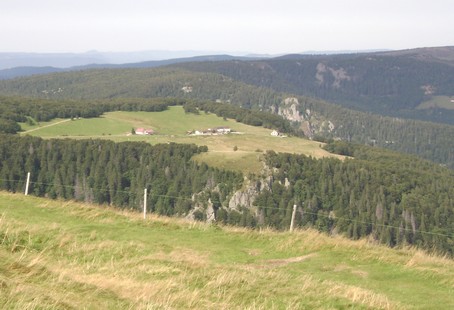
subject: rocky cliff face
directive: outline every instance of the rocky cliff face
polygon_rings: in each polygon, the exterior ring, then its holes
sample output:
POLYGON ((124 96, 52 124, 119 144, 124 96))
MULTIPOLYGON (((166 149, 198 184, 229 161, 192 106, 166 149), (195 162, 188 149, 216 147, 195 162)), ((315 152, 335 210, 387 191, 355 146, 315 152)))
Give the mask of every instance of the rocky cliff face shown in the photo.
POLYGON ((300 129, 304 132, 305 136, 309 138, 313 138, 316 134, 320 133, 329 132, 333 132, 336 127, 334 123, 329 120, 320 117, 309 109, 305 109, 300 103, 297 98, 293 97, 287 97, 282 103, 282 105, 274 109, 273 112, 278 114, 290 121, 299 123, 300 129))
POLYGON ((303 115, 300 114, 299 109, 299 104, 300 106, 298 99, 293 97, 290 97, 285 99, 283 105, 278 108, 278 114, 291 121, 296 122, 302 122, 305 120, 303 115))
POLYGON ((264 190, 270 190, 272 182, 272 178, 271 176, 264 179, 257 181, 252 182, 244 189, 238 191, 234 193, 229 202, 228 208, 232 210, 237 210, 241 206, 249 208, 253 208, 254 207, 253 203, 258 194, 264 190))

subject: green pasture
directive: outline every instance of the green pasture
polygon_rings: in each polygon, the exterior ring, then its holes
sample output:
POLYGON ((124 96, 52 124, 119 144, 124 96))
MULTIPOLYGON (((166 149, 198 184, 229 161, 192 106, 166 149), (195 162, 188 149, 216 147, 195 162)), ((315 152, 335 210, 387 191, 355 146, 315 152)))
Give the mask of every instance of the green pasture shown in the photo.
POLYGON ((253 231, 184 221, 150 215, 145 221, 140 213, 131 213, 104 206, 94 206, 0 192, 0 307, 4 309, 450 309, 454 308, 454 261, 412 249, 390 249, 367 240, 351 241, 338 236, 332 237, 309 230, 298 230, 292 233, 267 230, 253 231))
POLYGON ((208 146, 209 153, 198 155, 194 160, 203 161, 212 166, 238 170, 248 173, 252 172, 259 173, 263 166, 258 155, 264 151, 271 150, 278 152, 284 152, 306 154, 314 157, 335 156, 323 150, 320 143, 296 137, 274 137, 270 135, 272 130, 261 127, 250 126, 228 119, 224 119, 213 114, 203 112, 198 115, 184 112, 183 107, 177 106, 162 112, 109 112, 98 118, 88 119, 60 120, 48 123, 42 123, 37 126, 24 126, 22 134, 26 134, 48 138, 100 138, 113 140, 118 142, 125 141, 145 141, 152 144, 175 142, 176 143, 190 143, 208 146), (187 131, 203 130, 222 126, 229 127, 235 132, 227 135, 205 136, 194 136, 187 135, 187 131), (151 136, 131 135, 131 129, 141 127, 154 129, 156 134, 151 136))
POLYGON ((444 96, 434 96, 429 100, 422 103, 416 108, 422 110, 424 109, 439 108, 451 110, 454 110, 454 102, 450 101, 454 99, 454 97, 444 96))

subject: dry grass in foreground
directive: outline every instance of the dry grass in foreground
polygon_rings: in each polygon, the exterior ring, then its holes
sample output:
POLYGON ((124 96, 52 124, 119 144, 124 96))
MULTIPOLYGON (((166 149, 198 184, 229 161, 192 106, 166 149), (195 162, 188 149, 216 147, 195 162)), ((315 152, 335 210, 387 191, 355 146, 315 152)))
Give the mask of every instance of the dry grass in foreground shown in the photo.
POLYGON ((373 244, 367 240, 353 241, 340 237, 330 237, 311 230, 297 231, 293 233, 275 231, 268 229, 252 231, 242 228, 222 227, 152 216, 144 221, 140 214, 70 202, 55 201, 0 192, 0 307, 7 309, 213 309, 337 309, 348 308, 371 309, 441 309, 454 308, 454 260, 427 254, 415 249, 391 249, 373 244))

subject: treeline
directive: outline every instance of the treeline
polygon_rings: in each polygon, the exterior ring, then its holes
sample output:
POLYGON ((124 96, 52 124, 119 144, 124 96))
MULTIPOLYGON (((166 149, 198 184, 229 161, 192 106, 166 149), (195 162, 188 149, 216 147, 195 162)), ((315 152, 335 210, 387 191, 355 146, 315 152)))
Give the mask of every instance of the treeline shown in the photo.
POLYGON ((261 126, 268 128, 279 130, 281 132, 301 136, 304 134, 292 126, 290 122, 278 115, 256 110, 245 109, 238 106, 225 103, 206 102, 198 101, 190 101, 183 106, 186 113, 193 113, 197 114, 202 111, 213 113, 220 117, 235 119, 238 122, 254 126, 261 126))
POLYGON ((194 145, 169 144, 152 146, 148 144, 135 142, 116 143, 102 140, 45 140, 33 137, 20 137, 13 135, 0 135, 0 188, 9 191, 24 191, 27 172, 31 172, 30 194, 52 198, 73 199, 92 203, 107 204, 125 208, 140 209, 142 205, 144 188, 148 188, 149 211, 167 215, 185 215, 197 205, 206 205, 212 194, 217 205, 226 205, 233 191, 242 185, 242 173, 233 172, 210 168, 205 164, 198 164, 191 160, 192 155, 208 150, 194 145))
POLYGON ((278 154, 271 152, 266 153, 266 164, 275 171, 270 189, 262 192, 255 201, 260 213, 262 225, 283 228, 288 228, 294 203, 298 206, 295 224, 300 227, 314 227, 321 231, 333 234, 340 233, 354 239, 369 237, 391 246, 414 245, 454 256, 454 173, 429 162, 408 156, 363 146, 343 145, 343 143, 327 147, 342 152, 352 153, 355 159, 340 160, 327 158, 318 160, 302 155, 278 154))
POLYGON ((154 112, 166 110, 168 106, 185 104, 186 100, 174 98, 155 98, 151 99, 135 98, 116 99, 106 100, 82 100, 78 101, 34 99, 15 97, 0 97, 0 133, 16 133, 21 129, 17 122, 27 122, 31 123, 45 121, 49 121, 56 118, 79 118, 77 117, 89 118, 98 117, 106 112, 113 111, 145 111, 154 112))
POLYGON ((247 108, 255 107, 264 109, 281 101, 283 96, 270 89, 248 85, 219 74, 206 72, 193 72, 176 68, 165 68, 129 69, 95 69, 34 76, 11 80, 0 81, 0 94, 11 96, 29 96, 37 98, 63 100, 61 99, 81 100, 123 98, 155 98, 174 97, 201 100, 210 100, 214 101, 218 99, 247 108), (191 91, 185 91, 183 87, 190 87, 191 91), (60 88, 60 92, 51 92, 60 88))

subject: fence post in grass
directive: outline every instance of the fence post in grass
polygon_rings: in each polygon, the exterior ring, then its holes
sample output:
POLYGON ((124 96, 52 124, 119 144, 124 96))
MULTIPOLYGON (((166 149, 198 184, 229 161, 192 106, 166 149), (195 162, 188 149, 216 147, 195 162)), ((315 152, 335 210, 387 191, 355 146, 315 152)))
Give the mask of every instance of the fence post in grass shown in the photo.
POLYGON ((143 212, 143 218, 146 219, 147 205, 147 188, 145 188, 144 191, 144 197, 143 212))
POLYGON ((25 195, 28 195, 29 186, 30 178, 30 172, 28 172, 27 175, 26 186, 25 191, 25 195))
POLYGON ((294 227, 294 223, 296 212, 297 206, 298 205, 294 204, 293 209, 291 220, 290 227, 290 232, 292 232, 294 227))

